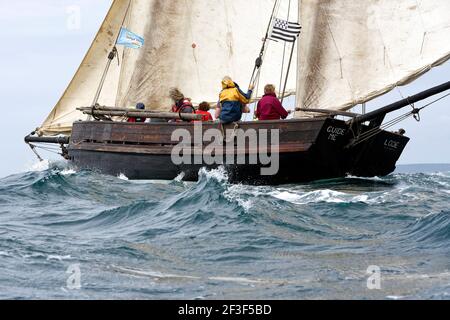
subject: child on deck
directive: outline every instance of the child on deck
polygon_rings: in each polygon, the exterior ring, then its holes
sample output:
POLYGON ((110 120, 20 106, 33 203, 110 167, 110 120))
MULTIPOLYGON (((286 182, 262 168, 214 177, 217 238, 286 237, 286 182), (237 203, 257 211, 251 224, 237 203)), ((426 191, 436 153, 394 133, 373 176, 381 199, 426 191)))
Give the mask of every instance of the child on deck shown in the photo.
POLYGON ((199 106, 198 110, 196 112, 197 115, 202 115, 202 120, 200 121, 205 122, 214 121, 212 116, 210 112, 209 113, 211 106, 210 108, 210 104, 207 102, 202 102, 199 106))

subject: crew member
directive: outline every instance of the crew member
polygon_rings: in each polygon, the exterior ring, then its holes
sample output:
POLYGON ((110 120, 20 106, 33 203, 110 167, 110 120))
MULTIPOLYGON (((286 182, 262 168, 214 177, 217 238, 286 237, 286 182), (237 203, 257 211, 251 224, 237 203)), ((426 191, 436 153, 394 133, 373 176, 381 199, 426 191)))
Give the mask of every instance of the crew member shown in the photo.
POLYGON ((210 112, 209 112, 211 108, 209 103, 207 102, 202 102, 199 106, 198 110, 196 112, 197 115, 202 115, 202 120, 200 121, 205 122, 214 121, 212 116, 210 112))
MULTIPOLYGON (((129 117, 127 121, 129 123, 142 123, 146 122, 146 118, 140 117, 129 117)), ((142 110, 142 111, 146 109, 145 105, 143 103, 139 103, 136 105, 136 109, 138 110, 142 110)))
POLYGON ((270 84, 266 85, 264 90, 265 94, 262 99, 258 102, 256 113, 256 117, 260 120, 264 121, 265 120, 278 120, 285 119, 289 116, 290 112, 287 111, 282 105, 277 96, 275 92, 275 86, 270 84))
POLYGON ((222 123, 227 124, 240 121, 244 112, 246 113, 250 112, 246 105, 250 102, 254 87, 255 86, 251 85, 247 93, 244 93, 239 87, 231 78, 227 76, 222 81, 222 90, 220 94, 220 98, 218 107, 219 117, 222 123))

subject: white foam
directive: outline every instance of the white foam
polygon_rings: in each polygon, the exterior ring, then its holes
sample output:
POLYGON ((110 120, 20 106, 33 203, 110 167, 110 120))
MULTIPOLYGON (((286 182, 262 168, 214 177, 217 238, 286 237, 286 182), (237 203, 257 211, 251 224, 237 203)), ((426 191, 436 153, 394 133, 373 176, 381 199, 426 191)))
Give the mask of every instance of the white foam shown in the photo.
POLYGON ((438 177, 449 178, 450 176, 450 172, 436 172, 434 173, 429 174, 432 176, 438 177))
POLYGON ((183 182, 183 180, 185 177, 185 173, 183 172, 179 174, 174 180, 174 181, 179 183, 183 182))
POLYGON ((71 169, 66 169, 64 170, 60 173, 60 174, 64 176, 68 176, 73 175, 77 173, 75 170, 71 169))
POLYGON ((300 194, 284 191, 279 190, 270 194, 278 199, 296 204, 305 204, 326 202, 327 203, 342 203, 365 202, 370 198, 366 195, 360 195, 356 196, 352 195, 331 190, 319 190, 300 194))
POLYGON ((11 256, 8 252, 2 251, 0 251, 0 256, 5 257, 11 257, 11 256))
POLYGON ((42 253, 32 253, 34 254, 27 255, 23 255, 21 256, 25 259, 32 258, 46 258, 47 261, 59 261, 59 262, 67 260, 72 260, 72 257, 69 255, 46 255, 42 253))
POLYGON ((34 172, 40 172, 44 171, 49 170, 50 166, 50 161, 48 160, 45 160, 37 162, 32 165, 31 166, 27 171, 34 172))
POLYGON ((274 197, 281 200, 294 203, 300 201, 301 197, 302 196, 285 191, 284 192, 276 193, 273 194, 274 197))
POLYGON ((59 261, 70 260, 73 258, 69 255, 64 256, 56 255, 48 255, 47 257, 47 261, 59 261))
POLYGON ((249 188, 248 186, 238 185, 232 185, 227 187, 227 189, 223 194, 226 199, 231 202, 236 202, 247 212, 253 207, 253 203, 252 198, 253 198, 259 194, 251 191, 249 195, 249 188), (245 195, 249 197, 250 198, 246 200, 241 197, 245 195))
POLYGON ((357 180, 371 181, 375 181, 379 182, 380 181, 384 181, 384 179, 378 176, 369 178, 367 177, 361 177, 348 175, 347 174, 346 179, 357 180))
POLYGON ((199 175, 204 176, 208 179, 213 179, 218 181, 219 182, 224 183, 228 182, 228 177, 225 168, 222 166, 221 165, 218 169, 208 170, 205 168, 200 169, 199 174, 199 175))
POLYGON ((129 181, 129 178, 125 175, 122 173, 118 176, 118 179, 125 181, 129 181))

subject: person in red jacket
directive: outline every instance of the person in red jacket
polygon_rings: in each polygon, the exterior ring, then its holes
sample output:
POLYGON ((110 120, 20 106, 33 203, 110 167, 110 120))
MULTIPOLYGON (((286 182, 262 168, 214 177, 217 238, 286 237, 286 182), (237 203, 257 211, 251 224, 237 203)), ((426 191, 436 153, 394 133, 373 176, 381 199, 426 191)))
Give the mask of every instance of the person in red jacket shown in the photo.
MULTIPOLYGON (((173 102, 174 103, 171 109, 172 114, 173 113, 182 113, 191 114, 195 113, 195 110, 192 104, 191 99, 185 97, 183 93, 177 88, 171 88, 169 94, 169 96, 173 102)), ((182 120, 172 120, 168 122, 182 122, 182 120)))
POLYGON ((262 121, 267 120, 278 120, 285 119, 289 116, 290 112, 289 112, 283 107, 281 103, 278 99, 275 92, 275 87, 270 84, 266 85, 264 90, 265 94, 259 102, 257 106, 256 115, 257 119, 262 121))
POLYGON ((210 104, 207 102, 202 102, 199 106, 198 110, 196 112, 197 115, 202 115, 202 120, 200 121, 205 122, 214 121, 212 116, 210 112, 210 104))

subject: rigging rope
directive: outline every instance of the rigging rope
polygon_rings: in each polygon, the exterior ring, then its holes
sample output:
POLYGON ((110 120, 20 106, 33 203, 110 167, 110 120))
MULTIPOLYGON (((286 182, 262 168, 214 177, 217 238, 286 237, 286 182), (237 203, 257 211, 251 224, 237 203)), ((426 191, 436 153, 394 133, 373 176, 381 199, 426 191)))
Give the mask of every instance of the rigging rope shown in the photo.
MULTIPOLYGON (((286 52, 287 43, 285 42, 284 41, 283 55, 281 71, 280 82, 279 89, 280 91, 282 87, 284 68, 285 64, 286 52)), ((287 16, 287 21, 291 20, 290 19, 291 1, 292 0, 289 0, 287 16)))
POLYGON ((251 78, 249 87, 256 84, 257 78, 259 78, 260 77, 261 69, 264 59, 266 52, 266 44, 269 38, 269 35, 270 29, 273 23, 273 21, 278 12, 280 5, 280 1, 276 0, 273 9, 268 26, 266 32, 266 33, 260 53, 257 59, 256 60, 254 69, 251 78))
MULTIPOLYGON (((128 5, 119 30, 115 41, 113 47, 108 55, 108 60, 107 64, 105 68, 94 98, 92 105, 93 111, 98 103, 105 82, 112 62, 117 56, 118 60, 119 67, 120 65, 119 53, 116 46, 120 36, 122 28, 123 28, 128 17, 129 11, 132 4, 132 0, 129 0, 128 5)), ((91 120, 92 115, 88 116, 88 120, 91 120)), ((98 119, 94 117, 95 121, 99 121, 98 119)))
POLYGON ((358 137, 355 140, 351 145, 354 146, 358 145, 366 141, 371 139, 379 134, 385 130, 392 127, 397 124, 402 122, 412 116, 418 121, 420 121, 420 111, 421 111, 438 102, 450 96, 450 93, 449 93, 427 104, 420 108, 415 108, 413 104, 413 110, 398 117, 388 122, 377 128, 372 129, 362 134, 358 137))
POLYGON ((40 161, 42 161, 42 159, 38 153, 37 155, 36 149, 38 149, 46 151, 50 153, 59 155, 63 155, 63 153, 57 151, 60 150, 60 149, 48 147, 44 147, 39 145, 32 144, 28 144, 37 156, 40 161))

